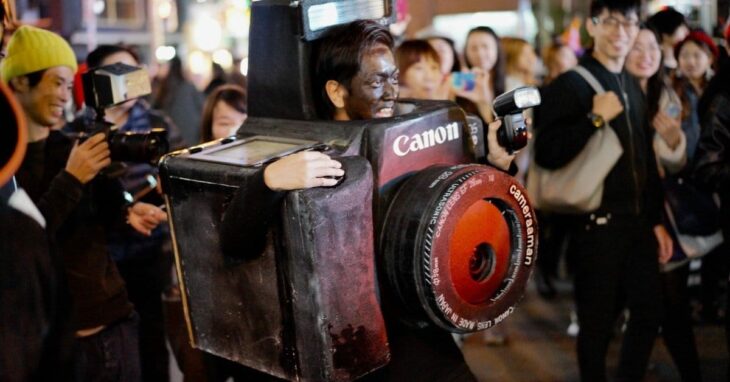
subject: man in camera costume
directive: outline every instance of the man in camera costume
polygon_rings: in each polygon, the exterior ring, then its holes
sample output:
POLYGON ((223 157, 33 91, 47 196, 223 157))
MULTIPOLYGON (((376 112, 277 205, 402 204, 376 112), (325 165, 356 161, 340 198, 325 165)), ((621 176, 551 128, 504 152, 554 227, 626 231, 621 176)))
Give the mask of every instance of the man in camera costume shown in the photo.
POLYGON ((81 142, 49 128, 62 122, 64 105, 70 100, 72 83, 77 66, 74 54, 67 42, 54 33, 28 26, 22 26, 13 34, 8 45, 7 54, 0 67, 3 81, 8 84, 27 117, 28 136, 27 153, 16 175, 18 185, 26 190, 43 215, 48 233, 57 244, 71 294, 73 329, 77 341, 74 358, 74 371, 81 380, 111 377, 126 381, 139 381, 139 358, 137 350, 137 316, 127 296, 126 288, 108 252, 105 232, 111 224, 124 224, 125 219, 134 228, 145 232, 145 227, 165 219, 164 213, 155 213, 154 206, 141 204, 126 209, 119 182, 99 173, 110 164, 110 152, 105 133, 96 134, 81 142), (117 360, 116 368, 106 360, 117 360), (110 341, 117 346, 106 346, 110 341))
MULTIPOLYGON (((449 102, 397 102, 398 86, 390 33, 376 21, 360 21, 336 28, 303 42, 287 28, 296 28, 288 2, 266 1, 253 4, 251 86, 252 99, 251 117, 237 133, 242 146, 268 136, 320 141, 303 151, 253 165, 231 166, 222 160, 237 143, 231 138, 163 158, 161 172, 170 210, 180 278, 193 346, 281 378, 312 380, 475 380, 446 329, 462 333, 489 328, 509 315, 522 294, 536 248, 532 210, 516 182, 505 173, 480 166, 474 172, 460 173, 473 167, 448 165, 486 160, 481 126, 470 131, 462 111, 449 102), (375 274, 376 250, 395 253, 403 248, 382 249, 401 240, 376 237, 380 230, 404 234, 407 228, 381 222, 388 216, 401 217, 392 207, 407 206, 415 193, 447 183, 457 173, 465 180, 475 173, 490 174, 472 184, 493 182, 495 195, 479 195, 479 201, 494 197, 514 222, 505 238, 512 263, 504 269, 504 287, 494 294, 492 304, 483 300, 467 308, 470 312, 491 309, 488 321, 451 323, 445 314, 431 324, 421 308, 403 305, 400 297, 419 292, 392 289, 391 276, 381 264, 375 274), (390 152, 392 146, 427 131, 430 126, 438 133, 437 145, 415 144, 390 152), (299 71, 284 68, 284 59, 291 50, 300 52, 299 71), (261 36, 267 20, 286 24, 261 36), (272 53, 256 50, 271 45, 271 38, 279 48, 272 53), (445 165, 420 171, 434 162, 445 165)), ((513 157, 497 144, 497 122, 489 128, 489 161, 507 170, 513 157)))

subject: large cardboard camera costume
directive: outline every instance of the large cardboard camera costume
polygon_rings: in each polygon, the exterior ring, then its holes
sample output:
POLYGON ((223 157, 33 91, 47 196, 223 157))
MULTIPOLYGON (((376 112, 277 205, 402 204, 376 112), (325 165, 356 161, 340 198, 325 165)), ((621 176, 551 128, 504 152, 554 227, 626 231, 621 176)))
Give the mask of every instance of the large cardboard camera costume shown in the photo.
POLYGON ((522 295, 535 260, 537 245, 536 220, 523 188, 507 174, 484 165, 484 133, 477 119, 468 119, 460 108, 451 102, 399 100, 397 115, 392 118, 345 122, 316 120, 311 94, 309 46, 324 30, 312 30, 312 19, 322 5, 348 16, 348 7, 366 6, 384 23, 391 19, 392 1, 263 1, 253 3, 250 48, 249 117, 236 136, 168 155, 161 162, 161 173, 169 210, 179 276, 191 342, 196 347, 281 378, 305 381, 350 381, 388 364, 390 357, 384 316, 416 326, 434 325, 459 334, 487 329, 507 318, 522 295), (342 162, 347 175, 338 186, 289 192, 282 205, 278 222, 272 227, 264 254, 243 260, 220 250, 221 220, 233 197, 272 158, 306 148, 321 148, 324 143, 328 154, 342 162), (383 14, 373 11, 372 3, 383 3, 383 14))

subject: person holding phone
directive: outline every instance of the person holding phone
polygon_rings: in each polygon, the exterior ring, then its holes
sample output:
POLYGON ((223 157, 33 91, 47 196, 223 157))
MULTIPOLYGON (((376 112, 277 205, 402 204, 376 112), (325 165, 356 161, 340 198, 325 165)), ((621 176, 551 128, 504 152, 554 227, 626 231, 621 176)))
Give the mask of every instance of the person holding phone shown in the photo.
POLYGON ((456 101, 466 111, 480 116, 484 122, 489 122, 493 120, 491 104, 495 97, 505 92, 505 60, 498 35, 491 28, 484 25, 471 29, 467 35, 464 52, 465 64, 472 74, 467 75, 463 81, 458 81, 455 87, 456 93, 460 98, 456 101), (472 77, 474 86, 470 89, 469 83, 472 77))

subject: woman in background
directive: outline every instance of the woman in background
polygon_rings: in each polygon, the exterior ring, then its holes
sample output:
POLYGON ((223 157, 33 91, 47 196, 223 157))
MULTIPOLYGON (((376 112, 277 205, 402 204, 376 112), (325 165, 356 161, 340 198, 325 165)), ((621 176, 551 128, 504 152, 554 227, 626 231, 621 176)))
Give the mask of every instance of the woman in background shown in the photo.
POLYGON ((407 40, 400 45, 395 52, 396 64, 399 70, 400 98, 406 98, 439 100, 451 99, 449 77, 443 75, 439 55, 435 49, 425 40, 407 40))
POLYGON ((194 85, 187 80, 183 71, 182 63, 179 57, 175 57, 168 62, 167 73, 161 81, 159 88, 154 96, 153 107, 163 111, 169 116, 180 130, 186 145, 192 145, 199 141, 199 126, 204 98, 202 93, 198 91, 194 85))
POLYGON ((535 72, 536 72, 538 58, 532 46, 525 40, 521 38, 511 37, 503 37, 501 42, 505 55, 505 70, 506 74, 505 83, 505 90, 509 91, 519 87, 536 85, 537 83, 535 72))
POLYGON ((462 68, 461 62, 458 54, 455 48, 455 45, 453 40, 449 38, 441 36, 434 36, 427 38, 427 41, 439 55, 441 67, 441 73, 446 76, 454 72, 460 72, 462 68))
POLYGON ((247 101, 246 92, 241 86, 229 84, 217 87, 207 98, 203 110, 201 126, 201 142, 205 142, 230 136, 235 134, 238 129, 247 118, 247 101))
MULTIPOLYGON (((720 52, 711 37, 701 30, 696 30, 691 32, 679 43, 675 46, 674 51, 678 64, 674 77, 674 89, 681 99, 681 111, 682 128, 687 140, 687 156, 691 167, 701 132, 699 109, 699 101, 714 73, 713 67, 720 52)), ((728 267, 727 256, 720 250, 715 250, 702 258, 701 275, 702 282, 701 286, 700 299, 702 305, 701 312, 701 319, 708 322, 713 322, 717 320, 720 307, 718 299, 720 282, 724 282, 728 267)), ((689 174, 681 174, 683 178, 690 179, 689 174)))
POLYGON ((490 28, 485 26, 480 26, 469 31, 466 40, 464 54, 466 65, 475 75, 476 85, 473 97, 463 97, 467 100, 456 101, 462 108, 468 112, 479 115, 485 122, 491 122, 494 118, 491 105, 495 97, 505 92, 505 60, 500 44, 500 40, 496 33, 490 28))
MULTIPOLYGON (((643 91, 647 96, 648 117, 655 131, 653 142, 659 165, 659 171, 663 178, 681 170, 687 163, 687 140, 680 126, 681 107, 677 96, 669 85, 666 70, 662 63, 662 53, 657 33, 647 28, 642 28, 637 36, 635 43, 626 60, 626 69, 637 78, 643 91)), ((662 336, 683 381, 702 381, 698 354, 691 321, 689 296, 687 284, 689 273, 689 261, 683 253, 674 228, 667 223, 667 230, 673 233, 674 251, 676 255, 666 264, 661 265, 661 277, 664 317, 662 321, 662 336)))
POLYGON ((560 75, 578 64, 575 52, 568 46, 559 42, 554 42, 543 50, 542 58, 546 69, 546 74, 542 82, 543 86, 547 85, 560 75))

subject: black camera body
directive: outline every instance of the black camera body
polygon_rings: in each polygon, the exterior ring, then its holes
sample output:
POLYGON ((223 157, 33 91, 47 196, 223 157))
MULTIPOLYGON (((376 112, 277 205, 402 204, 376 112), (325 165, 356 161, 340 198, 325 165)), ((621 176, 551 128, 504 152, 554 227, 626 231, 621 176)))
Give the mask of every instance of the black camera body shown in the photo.
POLYGON ((125 162, 154 163, 169 150, 169 144, 167 140, 167 132, 163 129, 153 129, 148 132, 120 132, 112 129, 112 125, 105 120, 104 113, 106 108, 143 96, 148 95, 151 91, 149 77, 144 69, 127 65, 122 63, 117 63, 109 65, 90 69, 82 75, 85 104, 96 113, 94 118, 74 127, 82 140, 101 132, 106 134, 112 161, 125 162))
POLYGON ((416 328, 430 326, 461 334, 489 329, 509 316, 522 296, 537 256, 537 220, 523 187, 509 175, 486 165, 484 128, 477 117, 469 117, 453 102, 400 100, 396 104, 395 117, 344 122, 316 120, 308 78, 310 42, 326 31, 320 21, 301 19, 341 9, 344 15, 360 14, 357 7, 366 6, 368 13, 383 8, 382 23, 392 20, 393 0, 349 1, 305 1, 263 0, 252 4, 249 117, 235 136, 165 155, 160 162, 160 174, 167 205, 183 302, 192 346, 281 378, 294 381, 352 381, 386 365, 390 359, 386 322, 399 322, 416 328), (252 186, 266 163, 299 150, 321 149, 342 163, 346 175, 337 186, 288 192, 266 237, 266 249, 250 258, 222 251, 221 226, 237 195, 257 190, 252 186))

